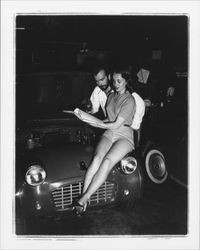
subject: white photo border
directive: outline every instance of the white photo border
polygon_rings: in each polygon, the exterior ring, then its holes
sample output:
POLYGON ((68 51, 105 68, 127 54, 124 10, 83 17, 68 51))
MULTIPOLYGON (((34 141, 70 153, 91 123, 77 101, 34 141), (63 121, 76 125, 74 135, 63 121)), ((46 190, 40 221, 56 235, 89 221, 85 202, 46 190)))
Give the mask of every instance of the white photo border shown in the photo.
POLYGON ((125 249, 199 249, 199 172, 200 160, 199 147, 200 135, 199 131, 200 125, 199 112, 200 102, 200 83, 198 59, 200 58, 200 2, 196 1, 19 1, 8 1, 1 2, 1 173, 0 189, 1 193, 1 249, 125 249), (185 14, 189 16, 189 110, 189 160, 188 164, 189 176, 188 174, 189 182, 188 189, 189 193, 188 222, 188 235, 185 237, 178 236, 174 237, 147 237, 143 236, 137 237, 118 237, 113 238, 91 237, 76 238, 52 237, 30 238, 16 237, 13 231, 13 221, 14 179, 15 153, 14 144, 15 146, 15 75, 15 16, 18 14, 36 14, 41 14, 126 14, 139 15, 154 15, 185 14))

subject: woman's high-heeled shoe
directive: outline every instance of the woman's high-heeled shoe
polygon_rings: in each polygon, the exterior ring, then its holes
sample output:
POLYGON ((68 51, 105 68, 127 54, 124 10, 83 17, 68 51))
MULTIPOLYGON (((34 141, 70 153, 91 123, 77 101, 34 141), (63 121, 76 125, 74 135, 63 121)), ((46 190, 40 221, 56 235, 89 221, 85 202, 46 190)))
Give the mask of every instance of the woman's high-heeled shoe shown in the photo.
POLYGON ((77 215, 79 217, 83 216, 85 212, 84 206, 85 208, 85 206, 81 204, 76 200, 72 203, 72 210, 74 211, 75 215, 77 215))

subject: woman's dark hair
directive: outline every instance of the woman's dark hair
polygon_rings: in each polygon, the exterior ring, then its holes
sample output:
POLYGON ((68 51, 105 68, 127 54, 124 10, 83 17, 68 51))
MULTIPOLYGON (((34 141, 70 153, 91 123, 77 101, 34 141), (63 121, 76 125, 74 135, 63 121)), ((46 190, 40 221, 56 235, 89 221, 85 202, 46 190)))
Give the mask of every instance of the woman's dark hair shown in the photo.
POLYGON ((125 79, 127 83, 126 88, 131 94, 133 91, 132 85, 133 83, 130 71, 128 69, 124 68, 115 68, 113 71, 113 75, 114 73, 121 74, 122 78, 124 78, 125 79))

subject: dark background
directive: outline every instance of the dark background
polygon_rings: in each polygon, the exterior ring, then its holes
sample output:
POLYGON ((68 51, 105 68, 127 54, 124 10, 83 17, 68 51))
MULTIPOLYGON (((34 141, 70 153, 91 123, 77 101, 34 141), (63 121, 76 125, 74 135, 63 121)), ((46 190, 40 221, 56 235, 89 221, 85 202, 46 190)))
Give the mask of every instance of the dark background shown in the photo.
MULTIPOLYGON (((62 91, 64 100, 68 100, 71 106, 67 108, 75 108, 80 104, 82 99, 89 97, 95 84, 91 73, 94 67, 98 64, 105 64, 111 69, 116 64, 120 64, 129 68, 132 74, 134 84, 133 87, 143 98, 153 99, 154 102, 160 102, 163 97, 160 94, 161 90, 166 91, 167 85, 176 83, 176 106, 181 108, 178 113, 187 109, 187 78, 188 56, 188 17, 183 15, 175 16, 131 16, 120 15, 116 16, 98 15, 67 15, 63 16, 39 15, 18 15, 16 18, 16 74, 17 94, 20 93, 16 100, 23 100, 19 109, 30 115, 32 110, 30 107, 40 99, 40 104, 44 104, 54 109, 54 107, 62 108, 59 104, 55 103, 56 98, 62 91), (147 84, 138 84, 136 74, 142 68, 149 70, 150 74, 147 84), (66 75, 63 90, 62 85, 63 77, 56 76, 56 80, 53 75, 61 73, 66 75), (74 94, 67 93, 64 88, 76 93, 77 101, 74 100, 74 94), (42 92, 46 92, 42 99, 37 96, 42 92), (79 79, 72 75, 79 71, 79 79), (29 101, 28 106, 22 103, 29 101), (91 74, 85 77, 85 73, 91 74), (71 107, 73 102, 75 107, 71 107), (72 81, 69 79, 76 79, 72 81)), ((49 114, 50 109, 46 109, 45 112, 49 114)))
POLYGON ((145 64, 150 64, 155 60, 152 56, 154 51, 161 51, 162 55, 160 60, 170 62, 177 71, 187 71, 187 52, 188 20, 187 16, 86 16, 82 15, 66 16, 46 16, 42 15, 22 16, 16 16, 16 44, 17 60, 16 69, 18 73, 54 70, 54 71, 74 69, 91 70, 91 66, 98 61, 105 61, 109 64, 113 64, 116 60, 124 62, 134 67, 138 67, 145 64))

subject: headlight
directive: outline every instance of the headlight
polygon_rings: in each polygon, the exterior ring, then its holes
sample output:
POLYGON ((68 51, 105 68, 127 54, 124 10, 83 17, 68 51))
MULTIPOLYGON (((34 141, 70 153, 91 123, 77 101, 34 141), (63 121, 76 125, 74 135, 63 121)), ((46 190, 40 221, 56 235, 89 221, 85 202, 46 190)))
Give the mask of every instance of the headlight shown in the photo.
POLYGON ((130 156, 130 157, 123 158, 120 163, 120 167, 121 171, 125 174, 131 174, 136 170, 137 166, 137 160, 133 157, 130 156))
POLYGON ((30 166, 26 173, 25 177, 26 181, 29 185, 35 186, 39 185, 44 182, 44 181, 46 177, 46 173, 43 168, 39 165, 34 165, 30 166))

